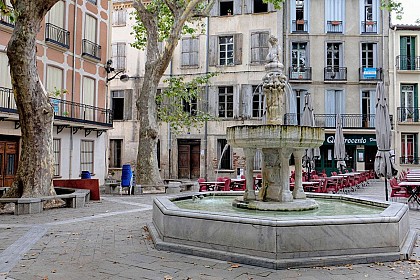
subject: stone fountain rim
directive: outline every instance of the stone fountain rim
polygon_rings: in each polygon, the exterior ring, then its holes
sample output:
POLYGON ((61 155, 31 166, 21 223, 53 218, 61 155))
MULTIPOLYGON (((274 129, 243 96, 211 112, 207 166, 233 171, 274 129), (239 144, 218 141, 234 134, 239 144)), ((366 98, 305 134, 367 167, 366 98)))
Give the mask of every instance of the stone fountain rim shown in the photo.
POLYGON ((387 202, 372 199, 360 198, 348 195, 307 193, 307 198, 319 198, 341 200, 349 202, 358 203, 385 208, 380 214, 347 215, 327 216, 316 216, 318 217, 308 216, 302 217, 296 216, 274 217, 251 217, 247 215, 238 213, 234 214, 215 213, 210 211, 183 209, 176 206, 173 202, 179 200, 186 199, 201 195, 208 196, 240 196, 244 192, 238 192, 234 193, 230 192, 201 192, 199 193, 194 193, 164 197, 158 197, 154 198, 154 204, 159 207, 163 214, 177 216, 181 214, 185 217, 198 218, 213 220, 258 224, 265 225, 293 226, 300 225, 334 224, 351 223, 357 224, 367 222, 371 223, 388 221, 389 222, 398 222, 407 210, 408 206, 404 204, 387 202))

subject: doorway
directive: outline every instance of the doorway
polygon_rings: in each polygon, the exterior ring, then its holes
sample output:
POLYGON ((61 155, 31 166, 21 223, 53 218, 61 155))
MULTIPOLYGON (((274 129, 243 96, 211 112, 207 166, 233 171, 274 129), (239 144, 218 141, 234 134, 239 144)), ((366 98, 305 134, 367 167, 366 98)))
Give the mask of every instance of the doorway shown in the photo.
POLYGON ((11 187, 16 173, 18 161, 19 154, 18 153, 18 141, 0 141, 0 187, 11 187))
POLYGON ((200 140, 178 140, 178 179, 198 179, 200 176, 200 140))
POLYGON ((374 168, 374 163, 377 151, 377 146, 365 146, 365 170, 373 170, 374 168))

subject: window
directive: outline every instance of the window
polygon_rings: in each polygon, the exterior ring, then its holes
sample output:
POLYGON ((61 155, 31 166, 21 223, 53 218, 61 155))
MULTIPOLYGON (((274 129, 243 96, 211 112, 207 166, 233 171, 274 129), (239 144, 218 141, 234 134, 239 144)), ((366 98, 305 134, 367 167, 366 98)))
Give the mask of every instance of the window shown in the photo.
POLYGON ((113 12, 113 23, 112 21, 113 26, 126 26, 127 10, 122 8, 120 9, 114 9, 113 12))
POLYGON ((324 73, 324 80, 346 80, 347 76, 347 71, 345 67, 342 67, 343 59, 342 57, 343 53, 343 43, 327 43, 326 60, 326 67, 324 73))
POLYGON ((62 94, 63 86, 63 70, 59 68, 52 66, 48 65, 47 68, 47 74, 46 89, 48 93, 54 93, 54 94, 58 93, 62 94))
POLYGON ((225 139, 218 139, 217 141, 217 145, 219 165, 219 169, 231 169, 231 151, 230 147, 227 143, 227 140, 225 139))
POLYGON ((233 86, 227 86, 225 87, 219 87, 218 104, 218 116, 222 118, 233 118, 233 86))
POLYGON ((257 86, 253 85, 255 86, 252 86, 253 93, 252 112, 252 117, 257 118, 262 118, 264 113, 264 95, 263 90, 261 85, 257 86))
POLYGON ((122 42, 112 43, 112 60, 114 68, 116 71, 120 71, 125 69, 126 67, 126 43, 122 42))
POLYGON ((268 4, 263 2, 262 0, 254 0, 253 3, 254 10, 253 11, 254 13, 258 13, 267 12, 268 10, 268 4))
POLYGON ((362 102, 361 100, 362 109, 361 107, 362 113, 362 127, 374 127, 375 123, 374 124, 375 118, 375 110, 376 102, 375 97, 376 99, 376 94, 375 90, 363 90, 361 93, 362 102))
POLYGON ((97 19, 87 14, 86 13, 85 20, 84 38, 82 41, 82 55, 90 57, 94 59, 99 60, 101 59, 101 46, 97 44, 98 40, 97 35, 97 19))
POLYGON ((114 168, 118 168, 122 167, 122 144, 123 140, 121 139, 112 139, 111 138, 110 143, 109 167, 114 168))
POLYGON ((81 109, 82 109, 82 119, 91 121, 95 121, 95 108, 93 107, 95 104, 95 80, 91 78, 87 77, 83 77, 83 84, 82 101, 83 105, 81 109))
POLYGON ((223 37, 219 37, 219 65, 233 65, 234 63, 234 41, 233 36, 221 36, 223 37))
POLYGON ((415 118, 418 118, 418 112, 417 105, 418 101, 417 86, 416 84, 402 84, 401 87, 401 101, 400 99, 401 107, 401 111, 400 109, 401 117, 401 121, 412 121, 414 117, 415 118))
POLYGON ((251 33, 251 63, 253 63, 264 64, 269 50, 268 45, 269 32, 253 32, 255 33, 251 33))
POLYGON ((232 15, 234 10, 234 2, 232 1, 220 1, 219 5, 219 15, 221 16, 232 15))
POLYGON ((97 0, 87 0, 87 2, 89 2, 95 5, 97 4, 97 0))
POLYGON ((399 62, 400 70, 411 70, 420 69, 420 65, 416 65, 416 48, 415 43, 416 37, 412 36, 401 36, 400 39, 400 51, 399 62))
POLYGON ((261 170, 262 162, 262 153, 261 149, 257 149, 254 157, 254 167, 253 165, 254 170, 261 170))
POLYGON ((291 26, 291 32, 308 32, 308 7, 309 5, 308 0, 291 0, 290 2, 291 26))
POLYGON ((410 134, 402 133, 401 136, 401 156, 400 163, 403 164, 418 164, 417 154, 416 147, 416 134, 410 134))
POLYGON ((85 20, 85 24, 84 39, 88 40, 91 42, 96 43, 97 41, 97 22, 96 18, 87 14, 86 13, 85 20))
POLYGON ((369 68, 376 67, 376 43, 362 43, 362 58, 361 56, 362 61, 361 66, 364 68, 369 68))
POLYGON ((12 89, 11 79, 10 75, 10 71, 7 54, 4 52, 0 52, 0 87, 6 88, 8 89, 12 89))
POLYGON ((336 123, 335 122, 335 115, 338 114, 344 114, 345 112, 345 98, 343 90, 336 90, 332 89, 334 90, 327 90, 325 96, 325 113, 330 116, 327 116, 325 122, 326 122, 325 126, 328 127, 335 127, 336 123))
POLYGON ((49 11, 46 16, 45 39, 46 42, 51 42, 60 46, 68 49, 70 45, 70 32, 65 29, 65 1, 58 1, 49 11))
POLYGON ((187 100, 183 99, 182 101, 183 111, 188 113, 192 116, 196 116, 197 114, 197 99, 196 97, 189 100, 187 100))
POLYGON ((60 169, 61 161, 61 139, 53 139, 53 151, 54 163, 53 168, 54 166, 54 171, 53 176, 57 177, 61 175, 61 167, 60 169))
POLYGON ((309 69, 306 68, 307 64, 307 43, 305 42, 293 42, 292 44, 291 63, 292 68, 291 69, 291 73, 290 78, 293 79, 309 79, 310 77, 310 73, 309 69))
POLYGON ((113 115, 113 119, 116 120, 123 120, 124 118, 124 90, 113 90, 115 91, 111 91, 112 102, 111 106, 112 106, 113 115))
POLYGON ((46 22, 54 25, 57 27, 64 29, 65 9, 65 2, 63 1, 58 1, 50 10, 47 14, 46 17, 46 22))
POLYGON ((364 33, 377 33, 377 8, 378 4, 377 0, 360 0, 362 9, 361 12, 361 32, 364 33))
POLYGON ((199 39, 197 38, 183 38, 182 41, 181 51, 182 53, 182 66, 198 66, 199 39))
POLYGON ((326 32, 329 33, 343 33, 343 27, 345 16, 345 7, 346 1, 344 0, 325 0, 326 26, 326 32))
POLYGON ((94 173, 94 143, 93 141, 81 140, 80 155, 80 171, 89 171, 90 173, 94 173))

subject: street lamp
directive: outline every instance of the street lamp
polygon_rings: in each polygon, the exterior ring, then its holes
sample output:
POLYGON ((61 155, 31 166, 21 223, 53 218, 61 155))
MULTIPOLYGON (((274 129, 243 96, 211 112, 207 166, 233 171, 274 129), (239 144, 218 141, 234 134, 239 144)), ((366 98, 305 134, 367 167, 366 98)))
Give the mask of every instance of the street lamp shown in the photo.
POLYGON ((115 73, 112 77, 108 77, 108 76, 110 73, 115 71, 115 68, 112 67, 113 60, 109 59, 104 67, 107 73, 106 83, 107 82, 111 81, 117 77, 117 75, 118 75, 125 71, 124 70, 120 70, 115 73))

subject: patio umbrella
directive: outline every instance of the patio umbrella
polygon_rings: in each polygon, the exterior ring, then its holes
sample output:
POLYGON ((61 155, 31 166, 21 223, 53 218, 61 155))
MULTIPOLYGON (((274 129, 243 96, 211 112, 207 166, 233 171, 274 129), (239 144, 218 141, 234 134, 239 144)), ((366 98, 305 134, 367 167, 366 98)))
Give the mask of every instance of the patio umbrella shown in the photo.
POLYGON ((387 179, 389 179, 397 174, 397 171, 391 158, 390 147, 391 149, 391 127, 388 104, 385 95, 385 91, 383 82, 378 82, 376 89, 376 112, 375 125, 377 146, 378 150, 375 158, 374 167, 377 176, 381 177, 385 177, 385 194, 386 200, 388 200, 387 179))
POLYGON ((335 133, 334 150, 334 157, 337 161, 337 168, 341 171, 343 170, 342 169, 346 167, 345 159, 346 155, 345 146, 344 134, 343 133, 341 121, 341 115, 337 113, 336 118, 336 129, 335 133))
MULTIPOLYGON (((313 110, 314 112, 312 98, 310 94, 311 93, 309 93, 305 95, 305 104, 303 109, 303 113, 301 119, 301 125, 303 126, 307 126, 314 127, 315 125, 315 120, 313 110)), ((311 168, 312 169, 310 170, 315 169, 315 164, 314 160, 315 158, 320 156, 320 150, 321 149, 317 148, 306 149, 306 154, 304 160, 305 166, 307 166, 311 168)), ((308 172, 310 172, 309 169, 308 172)))

